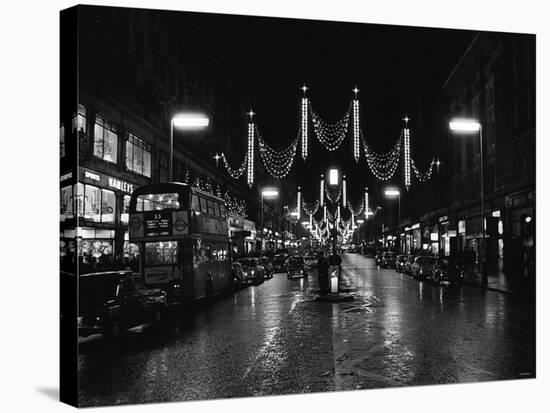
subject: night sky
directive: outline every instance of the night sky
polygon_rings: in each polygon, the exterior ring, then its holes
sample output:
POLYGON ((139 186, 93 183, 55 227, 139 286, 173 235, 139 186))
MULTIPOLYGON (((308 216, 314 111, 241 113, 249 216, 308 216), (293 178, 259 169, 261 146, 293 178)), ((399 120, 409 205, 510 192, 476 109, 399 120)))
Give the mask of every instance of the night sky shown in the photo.
MULTIPOLYGON (((378 152, 386 152, 391 149, 400 133, 403 115, 408 114, 413 130, 420 110, 427 112, 439 95, 444 81, 473 37, 474 32, 466 31, 334 22, 204 14, 186 14, 192 17, 194 33, 212 47, 217 59, 234 80, 240 84, 254 111, 258 128, 263 137, 274 147, 286 147, 297 135, 300 123, 301 85, 309 86, 308 95, 315 111, 328 121, 336 121, 346 112, 353 96, 352 90, 355 86, 359 88, 361 127, 371 147, 378 152)), ((317 199, 318 175, 332 164, 347 172, 352 201, 359 202, 364 186, 374 181, 363 154, 358 166, 353 159, 351 139, 346 139, 338 151, 328 153, 316 139, 310 125, 310 156, 305 164, 298 155, 291 174, 296 174, 297 183, 303 185, 305 200, 317 199)))

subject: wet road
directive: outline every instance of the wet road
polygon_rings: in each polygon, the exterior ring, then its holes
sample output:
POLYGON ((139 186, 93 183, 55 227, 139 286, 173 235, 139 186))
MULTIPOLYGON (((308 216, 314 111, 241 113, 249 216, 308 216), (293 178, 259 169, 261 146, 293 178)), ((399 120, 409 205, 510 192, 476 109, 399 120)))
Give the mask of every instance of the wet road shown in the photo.
POLYGON ((106 348, 102 340, 91 340, 82 344, 79 360, 80 401, 83 406, 239 397, 258 395, 281 394, 494 380, 533 377, 535 372, 535 326, 534 307, 509 295, 468 286, 462 288, 433 286, 388 269, 377 269, 372 259, 353 254, 343 256, 342 289, 348 289, 356 298, 350 303, 324 303, 313 301, 318 288, 316 272, 312 272, 307 279, 288 280, 285 274, 278 274, 261 285, 246 288, 185 319, 169 318, 161 334, 145 330, 129 332, 116 349, 106 348))

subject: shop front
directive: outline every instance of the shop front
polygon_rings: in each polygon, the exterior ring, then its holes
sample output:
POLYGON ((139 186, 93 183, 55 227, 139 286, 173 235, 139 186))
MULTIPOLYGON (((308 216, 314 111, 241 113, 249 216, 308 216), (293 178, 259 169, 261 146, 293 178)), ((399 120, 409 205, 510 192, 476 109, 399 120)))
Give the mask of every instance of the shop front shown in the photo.
POLYGON ((256 233, 255 224, 252 220, 244 219, 243 226, 245 232, 251 234, 244 237, 244 250, 246 254, 252 254, 254 251, 256 240, 256 233))
POLYGON ((131 245, 128 241, 128 212, 130 195, 139 183, 130 182, 102 173, 85 168, 80 168, 77 182, 71 174, 62 175, 60 209, 61 233, 62 242, 66 245, 71 238, 77 239, 77 251, 80 264, 98 269, 137 263, 138 249, 136 245, 131 245), (78 218, 78 227, 75 226, 78 218))

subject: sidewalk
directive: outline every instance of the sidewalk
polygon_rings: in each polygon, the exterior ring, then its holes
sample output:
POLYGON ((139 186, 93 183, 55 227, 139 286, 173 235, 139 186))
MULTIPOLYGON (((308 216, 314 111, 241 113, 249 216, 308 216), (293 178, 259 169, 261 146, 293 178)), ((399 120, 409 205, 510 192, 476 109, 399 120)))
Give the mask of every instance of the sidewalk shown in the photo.
MULTIPOLYGON (((535 297, 535 287, 534 282, 520 275, 510 276, 500 271, 491 273, 488 276, 487 290, 497 291, 513 295, 519 298, 527 299, 531 299, 535 297)), ((471 273, 466 273, 464 280, 465 284, 477 286, 483 288, 482 277, 477 268, 471 273)))

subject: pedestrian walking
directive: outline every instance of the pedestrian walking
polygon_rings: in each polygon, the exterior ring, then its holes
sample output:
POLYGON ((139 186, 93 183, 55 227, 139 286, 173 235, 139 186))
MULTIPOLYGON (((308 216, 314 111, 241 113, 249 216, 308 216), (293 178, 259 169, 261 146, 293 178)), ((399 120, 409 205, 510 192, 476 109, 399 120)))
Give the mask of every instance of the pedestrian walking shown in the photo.
POLYGON ((325 296, 329 290, 329 274, 328 276, 329 268, 329 262, 325 257, 323 252, 318 253, 318 274, 319 284, 321 296, 325 296))

